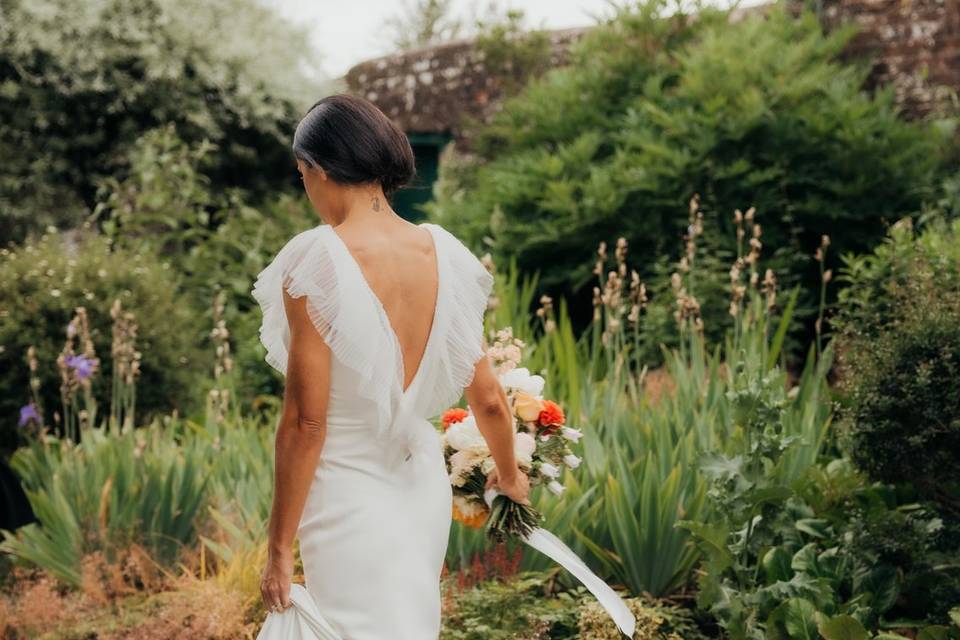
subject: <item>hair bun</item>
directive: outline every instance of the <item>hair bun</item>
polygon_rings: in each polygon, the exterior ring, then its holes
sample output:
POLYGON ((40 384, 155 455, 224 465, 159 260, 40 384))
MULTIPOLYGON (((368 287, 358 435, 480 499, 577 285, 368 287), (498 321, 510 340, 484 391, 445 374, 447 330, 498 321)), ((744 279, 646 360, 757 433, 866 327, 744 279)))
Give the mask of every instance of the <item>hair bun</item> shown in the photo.
POLYGON ((323 98, 311 107, 296 128, 293 144, 293 155, 312 166, 319 166, 336 182, 343 184, 379 183, 388 199, 399 189, 411 182, 416 175, 414 154, 406 134, 370 101, 358 96, 342 93, 323 98))

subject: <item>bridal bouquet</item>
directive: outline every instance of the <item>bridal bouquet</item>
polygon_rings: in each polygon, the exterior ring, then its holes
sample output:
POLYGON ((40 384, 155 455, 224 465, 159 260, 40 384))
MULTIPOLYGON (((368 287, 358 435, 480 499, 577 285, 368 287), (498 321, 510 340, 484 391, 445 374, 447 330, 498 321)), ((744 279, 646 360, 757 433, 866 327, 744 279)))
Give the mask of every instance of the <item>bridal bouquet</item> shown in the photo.
MULTIPOLYGON (((558 480, 564 468, 576 468, 581 460, 570 449, 569 443, 579 441, 581 431, 566 426, 563 409, 555 402, 543 398, 544 378, 518 366, 524 343, 513 336, 510 327, 498 332, 494 344, 488 349, 509 403, 514 420, 515 452, 519 468, 528 474, 531 486, 544 484, 551 493, 560 496, 565 488, 558 480)), ((488 536, 495 541, 502 541, 509 535, 525 538, 541 523, 542 516, 533 506, 516 503, 506 496, 497 494, 489 504, 484 494, 487 476, 496 466, 472 412, 454 407, 442 415, 444 455, 453 490, 453 518, 475 528, 485 527, 488 536)))

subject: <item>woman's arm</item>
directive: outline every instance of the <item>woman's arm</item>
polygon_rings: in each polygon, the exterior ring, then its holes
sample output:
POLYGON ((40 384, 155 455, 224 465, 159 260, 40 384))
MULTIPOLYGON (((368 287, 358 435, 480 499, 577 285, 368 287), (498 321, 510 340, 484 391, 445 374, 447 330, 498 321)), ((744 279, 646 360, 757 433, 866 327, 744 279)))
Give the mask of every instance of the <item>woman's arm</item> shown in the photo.
POLYGON ((501 492, 517 502, 529 504, 528 495, 529 490, 528 477, 518 467, 514 450, 515 438, 513 417, 504 391, 494 371, 489 357, 482 357, 476 365, 473 380, 465 390, 465 396, 475 418, 478 428, 486 441, 496 465, 494 471, 488 476, 487 487, 497 485, 501 492))
POLYGON ((261 592, 268 607, 279 604, 282 609, 289 606, 289 592, 293 568, 293 543, 326 434, 326 418, 329 395, 331 352, 309 318, 306 308, 306 297, 293 298, 284 290, 283 301, 290 332, 289 354, 282 412, 275 439, 274 495, 268 532, 269 538, 268 560, 261 582, 261 592))

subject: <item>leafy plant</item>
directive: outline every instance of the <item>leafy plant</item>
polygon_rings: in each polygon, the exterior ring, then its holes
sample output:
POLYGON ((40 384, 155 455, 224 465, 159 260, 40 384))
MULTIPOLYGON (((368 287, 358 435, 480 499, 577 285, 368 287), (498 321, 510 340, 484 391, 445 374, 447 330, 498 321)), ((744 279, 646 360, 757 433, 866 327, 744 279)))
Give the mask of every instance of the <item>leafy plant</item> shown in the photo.
MULTIPOLYGON (((137 409, 144 417, 173 409, 189 411, 198 405, 193 392, 205 360, 197 357, 204 336, 203 319, 178 297, 179 277, 165 260, 152 260, 148 254, 116 248, 108 239, 86 231, 69 234, 50 229, 38 240, 17 248, 0 250, 0 297, 3 301, 0 316, 0 383, 7 391, 0 400, 0 444, 3 450, 17 445, 16 416, 31 394, 30 377, 35 377, 47 425, 55 426, 53 412, 59 408, 61 378, 56 361, 67 337, 68 326, 78 307, 84 307, 100 372, 110 372, 114 365, 111 308, 115 299, 135 313, 138 326, 136 349, 142 353, 137 409), (38 368, 30 373, 25 358, 32 345, 38 368)), ((99 374, 93 378, 93 393, 105 407, 111 377, 99 374)))
POLYGON ((937 123, 900 121, 891 89, 868 95, 861 90, 868 69, 839 60, 853 30, 839 29, 826 36, 812 11, 793 18, 780 2, 763 13, 730 23, 727 13, 695 4, 696 20, 666 1, 653 0, 626 5, 583 37, 572 47, 570 64, 531 82, 474 135, 473 158, 442 165, 434 202, 428 207, 430 216, 473 244, 487 243, 497 260, 515 256, 522 271, 541 270, 540 289, 570 299, 576 327, 588 324, 592 248, 607 238, 622 236, 644 261, 637 269, 655 290, 654 267, 659 259, 676 260, 675 241, 689 222, 675 213, 697 192, 703 209, 720 224, 720 238, 733 230, 725 211, 754 206, 768 245, 778 249, 770 265, 787 286, 802 283, 796 313, 799 320, 815 314, 819 275, 808 255, 825 233, 840 252, 867 250, 883 237, 883 221, 920 211, 925 201, 934 197, 950 149, 950 129, 937 123))

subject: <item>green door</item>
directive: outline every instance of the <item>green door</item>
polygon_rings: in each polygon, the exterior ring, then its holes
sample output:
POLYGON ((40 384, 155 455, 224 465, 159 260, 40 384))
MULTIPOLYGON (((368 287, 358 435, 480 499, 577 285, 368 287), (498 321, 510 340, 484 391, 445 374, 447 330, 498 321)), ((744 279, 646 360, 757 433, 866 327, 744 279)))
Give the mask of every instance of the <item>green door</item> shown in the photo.
POLYGON ((417 173, 416 177, 411 184, 395 193, 392 204, 395 211, 404 218, 412 222, 421 222, 426 216, 419 206, 432 199, 432 189, 438 175, 439 154, 445 144, 449 141, 451 136, 447 134, 425 133, 412 133, 408 132, 407 135, 414 153, 417 173))

